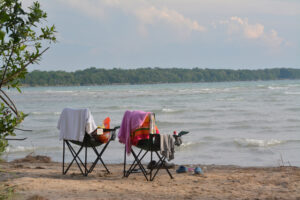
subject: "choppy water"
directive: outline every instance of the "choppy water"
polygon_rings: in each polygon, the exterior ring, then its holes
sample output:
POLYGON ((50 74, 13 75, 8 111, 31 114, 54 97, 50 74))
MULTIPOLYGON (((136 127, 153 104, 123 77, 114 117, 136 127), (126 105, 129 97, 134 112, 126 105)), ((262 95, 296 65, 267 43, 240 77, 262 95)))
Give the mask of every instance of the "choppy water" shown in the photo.
MULTIPOLYGON (((11 141, 8 150, 3 156, 9 161, 31 153, 50 156, 54 161, 62 161, 62 142, 58 140, 58 132, 56 126, 61 110, 66 107, 81 108, 87 107, 91 110, 96 122, 100 125, 105 117, 109 116, 112 120, 112 125, 120 125, 125 110, 142 110, 156 112, 157 124, 161 133, 171 133, 175 130, 187 130, 191 132, 184 139, 184 144, 177 149, 174 162, 178 164, 184 163, 205 164, 231 164, 245 166, 272 166, 287 165, 300 166, 300 81, 260 81, 258 82, 199 83, 172 84, 104 86, 74 87, 46 87, 24 88, 22 95, 14 91, 8 93, 16 102, 19 109, 29 114, 21 127, 25 129, 32 129, 32 132, 18 132, 18 137, 28 137, 26 141, 11 141)), ((109 163, 122 163, 124 146, 115 140, 106 152, 104 158, 109 163)))

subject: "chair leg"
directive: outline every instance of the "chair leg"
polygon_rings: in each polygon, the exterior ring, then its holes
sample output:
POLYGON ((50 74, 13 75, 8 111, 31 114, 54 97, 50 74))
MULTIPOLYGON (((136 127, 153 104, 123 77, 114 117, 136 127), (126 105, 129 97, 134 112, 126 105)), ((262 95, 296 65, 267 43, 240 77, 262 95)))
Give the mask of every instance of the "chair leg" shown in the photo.
POLYGON ((80 148, 77 153, 75 151, 69 143, 67 140, 66 143, 73 157, 73 159, 69 165, 68 166, 64 173, 65 175, 73 163, 75 161, 80 170, 83 175, 85 174, 82 169, 80 165, 77 160, 78 159, 82 165, 83 167, 84 165, 84 164, 78 155, 79 155, 79 154, 83 148, 83 144, 80 148))
POLYGON ((62 169, 62 173, 64 176, 65 173, 64 172, 65 158, 65 140, 63 140, 63 156, 62 169))
MULTIPOLYGON (((142 171, 145 176, 147 176, 147 173, 140 161, 141 159, 139 159, 139 157, 142 152, 142 150, 140 150, 140 151, 137 156, 133 150, 131 150, 132 154, 134 158, 134 161, 129 168, 125 173, 125 178, 126 176, 127 178, 138 165, 139 167, 142 171)), ((145 152, 144 155, 143 154, 142 158, 147 154, 145 152)), ((147 177, 146 178, 147 180, 147 177)))
POLYGON ((173 179, 173 177, 169 170, 165 165, 165 161, 166 157, 162 156, 164 157, 162 158, 157 151, 155 151, 156 154, 160 161, 159 162, 158 170, 156 172, 153 178, 154 180, 154 178, 158 172, 161 167, 165 167, 165 168, 171 179, 173 179))
POLYGON ((155 166, 148 171, 148 174, 145 168, 142 164, 141 161, 145 156, 148 152, 147 150, 141 157, 141 155, 143 150, 141 149, 139 153, 137 155, 132 149, 131 152, 134 158, 134 160, 133 162, 127 171, 126 170, 126 151, 124 151, 124 164, 123 175, 124 177, 128 177, 134 169, 135 169, 138 165, 141 170, 147 181, 153 181, 158 173, 159 170, 164 166, 170 178, 173 179, 173 177, 171 173, 167 167, 165 165, 166 156, 160 156, 158 152, 156 151, 152 151, 151 152, 150 158, 151 158, 150 162, 153 161, 153 152, 157 155, 158 159, 158 161, 155 166))
POLYGON ((109 142, 105 144, 105 145, 102 149, 100 153, 98 152, 96 147, 94 146, 92 146, 92 148, 97 156, 96 160, 94 161, 92 165, 88 171, 88 173, 91 173, 98 162, 100 160, 105 169, 106 169, 107 173, 111 173, 110 172, 102 159, 102 156, 107 147, 110 142, 109 140, 109 142))
POLYGON ((125 176, 126 170, 126 148, 124 148, 124 164, 123 173, 123 177, 127 177, 125 176))
POLYGON ((85 176, 89 175, 88 174, 87 165, 87 147, 85 147, 85 161, 84 165, 85 171, 85 176))
MULTIPOLYGON (((150 163, 152 163, 153 159, 153 151, 151 151, 151 156, 150 154, 151 159, 150 157, 150 163)), ((153 168, 151 168, 150 171, 150 181, 152 181, 152 174, 153 168)), ((151 150, 152 150, 152 149, 151 148, 151 150)))
POLYGON ((75 161, 82 174, 82 175, 86 176, 90 173, 92 172, 99 160, 100 160, 105 169, 106 169, 107 173, 110 173, 102 158, 102 156, 105 151, 111 140, 111 138, 104 146, 99 154, 98 149, 89 141, 84 141, 88 143, 87 144, 82 143, 78 151, 76 152, 68 140, 64 140, 63 143, 63 154, 62 173, 65 174, 66 174, 74 162, 75 161), (88 168, 87 158, 88 150, 88 146, 93 148, 94 151, 97 156, 97 157, 90 167, 88 168), (71 161, 67 167, 65 165, 65 159, 66 143, 71 154, 73 157, 72 161, 71 161), (85 148, 84 153, 84 163, 81 159, 79 155, 83 149, 84 148, 85 148), (81 168, 83 167, 84 169, 81 168))
MULTIPOLYGON (((133 170, 138 166, 138 163, 136 162, 136 158, 133 163, 131 165, 125 176, 128 177, 133 170)), ((143 151, 142 149, 141 149, 136 157, 137 159, 142 160, 144 158, 148 151, 147 150, 141 158, 139 158, 141 154, 143 151)))
POLYGON ((147 173, 145 169, 141 163, 139 158, 138 158, 133 150, 131 150, 132 153, 135 158, 136 161, 143 173, 147 181, 148 181, 147 173))
POLYGON ((102 156, 105 151, 111 140, 109 140, 107 144, 106 142, 106 144, 102 149, 100 153, 100 155, 99 159, 106 170, 109 175, 110 173, 110 172, 107 167, 103 160, 102 161, 102 156))

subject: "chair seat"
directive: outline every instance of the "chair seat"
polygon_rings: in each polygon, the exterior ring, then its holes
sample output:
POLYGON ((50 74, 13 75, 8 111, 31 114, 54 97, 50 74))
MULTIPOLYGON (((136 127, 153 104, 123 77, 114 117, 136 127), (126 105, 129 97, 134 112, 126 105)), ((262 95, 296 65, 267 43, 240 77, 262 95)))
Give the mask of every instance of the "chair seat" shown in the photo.
POLYGON ((97 140, 93 137, 92 137, 87 134, 86 134, 83 141, 81 143, 80 141, 68 140, 74 144, 81 146, 88 147, 97 147, 103 144, 103 143, 98 140, 97 140))
POLYGON ((137 147, 144 150, 149 151, 159 151, 160 149, 160 135, 156 134, 155 136, 154 134, 154 139, 152 140, 148 139, 142 140, 140 140, 136 146, 137 147))

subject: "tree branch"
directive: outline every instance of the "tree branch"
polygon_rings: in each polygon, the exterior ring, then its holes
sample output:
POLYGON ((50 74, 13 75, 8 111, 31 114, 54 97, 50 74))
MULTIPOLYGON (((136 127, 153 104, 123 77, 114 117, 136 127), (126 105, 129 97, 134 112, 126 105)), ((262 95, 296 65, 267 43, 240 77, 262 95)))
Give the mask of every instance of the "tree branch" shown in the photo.
POLYGON ((13 110, 15 109, 7 102, 5 98, 3 98, 0 94, 0 97, 11 110, 17 115, 18 115, 18 114, 17 110, 13 110))
POLYGON ((10 105, 14 108, 16 115, 18 112, 18 111, 15 105, 8 95, 0 88, 0 90, 11 104, 7 104, 7 102, 5 102, 8 106, 10 105))
POLYGON ((7 62, 5 68, 2 78, 0 85, 0 89, 2 87, 4 80, 8 67, 10 61, 13 54, 13 51, 15 44, 13 44, 12 49, 7 62))
POLYGON ((9 77, 4 80, 2 80, 2 84, 4 84, 4 85, 15 78, 17 76, 30 64, 31 64, 39 57, 49 49, 51 47, 48 47, 39 54, 34 57, 34 58, 24 65, 16 72, 9 77))

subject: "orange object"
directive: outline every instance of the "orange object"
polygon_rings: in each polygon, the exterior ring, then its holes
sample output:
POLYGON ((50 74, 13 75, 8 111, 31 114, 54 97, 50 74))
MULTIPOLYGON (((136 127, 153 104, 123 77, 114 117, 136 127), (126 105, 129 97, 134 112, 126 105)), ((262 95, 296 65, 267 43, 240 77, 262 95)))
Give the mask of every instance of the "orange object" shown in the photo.
MULTIPOLYGON (((100 142, 105 143, 107 143, 109 141, 110 137, 110 131, 104 131, 103 134, 98 136, 98 137, 100 141, 100 142)), ((111 121, 109 117, 105 118, 103 122, 103 126, 105 129, 109 129, 110 127, 110 121, 111 121)))
MULTIPOLYGON (((145 119, 142 125, 130 134, 131 138, 132 145, 137 145, 139 141, 139 140, 148 139, 150 138, 149 133, 150 135, 150 115, 148 115, 145 119)), ((159 130, 158 130, 157 126, 155 126, 155 130, 156 134, 159 134, 159 130)))

